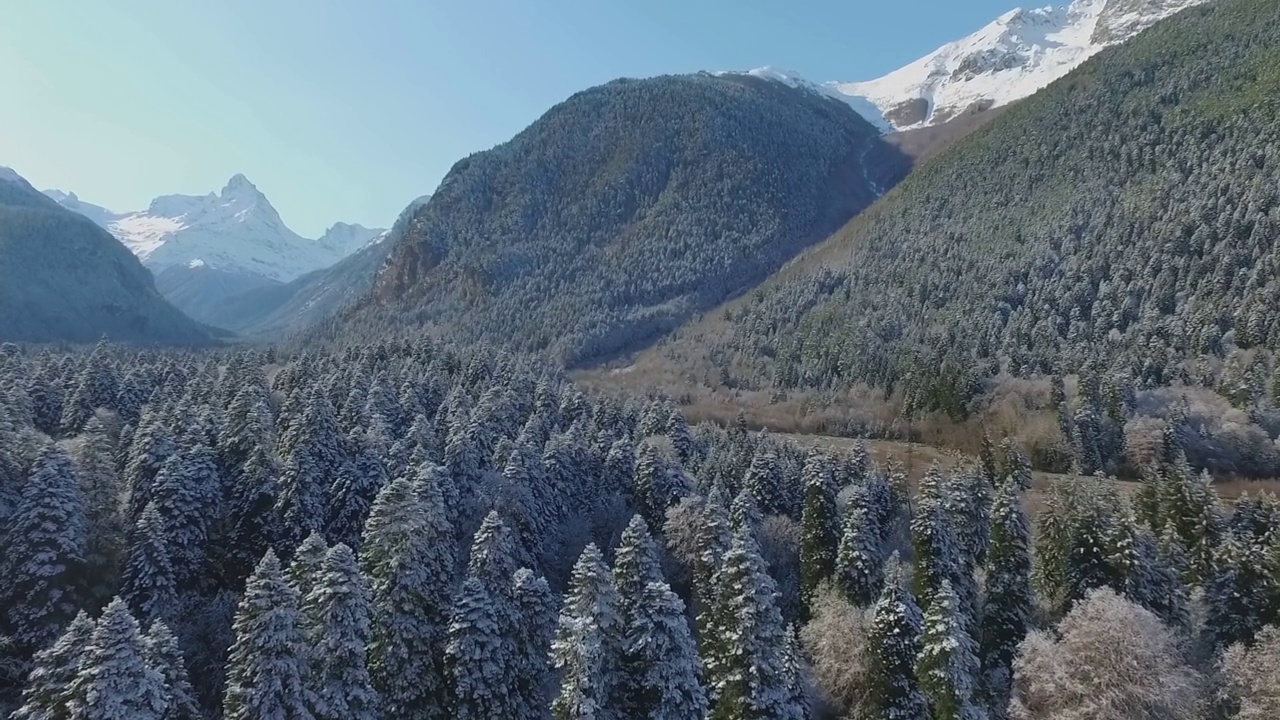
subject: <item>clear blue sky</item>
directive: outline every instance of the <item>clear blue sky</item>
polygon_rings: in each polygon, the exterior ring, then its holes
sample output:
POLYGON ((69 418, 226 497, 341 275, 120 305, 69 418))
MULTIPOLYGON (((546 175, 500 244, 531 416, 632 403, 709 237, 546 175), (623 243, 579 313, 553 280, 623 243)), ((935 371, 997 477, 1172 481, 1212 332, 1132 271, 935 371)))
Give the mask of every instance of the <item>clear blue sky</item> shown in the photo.
POLYGON ((456 159, 503 142, 571 93, 614 78, 773 65, 793 69, 814 80, 874 78, 979 27, 1017 4, 1016 0, 628 0, 5 0, 0 17, 0 165, 11 165, 39 188, 56 187, 115 210, 142 209, 155 194, 217 191, 235 172, 243 172, 268 196, 292 229, 313 237, 336 220, 386 226, 413 197, 432 191, 456 159))

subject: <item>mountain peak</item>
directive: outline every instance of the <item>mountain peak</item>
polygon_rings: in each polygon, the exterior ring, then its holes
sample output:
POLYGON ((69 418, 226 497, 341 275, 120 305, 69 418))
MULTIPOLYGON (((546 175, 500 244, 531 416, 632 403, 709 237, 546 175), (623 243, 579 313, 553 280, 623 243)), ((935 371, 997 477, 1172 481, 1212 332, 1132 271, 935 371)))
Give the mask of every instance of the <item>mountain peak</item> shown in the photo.
POLYGON ((16 171, 6 166, 0 166, 0 181, 16 183, 26 183, 25 179, 20 176, 16 171))
POLYGON ((232 197, 244 197, 265 200, 265 197, 261 192, 246 176, 240 173, 235 173, 228 181, 222 189, 220 194, 223 198, 232 197))

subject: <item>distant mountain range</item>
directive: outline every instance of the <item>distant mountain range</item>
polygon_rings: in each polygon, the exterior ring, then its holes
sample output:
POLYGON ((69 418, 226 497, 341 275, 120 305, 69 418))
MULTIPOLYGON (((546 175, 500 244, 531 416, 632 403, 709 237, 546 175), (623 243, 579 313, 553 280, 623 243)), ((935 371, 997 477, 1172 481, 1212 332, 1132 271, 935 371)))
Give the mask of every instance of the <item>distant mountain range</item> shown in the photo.
POLYGON ((0 166, 0 341, 53 342, 61 341, 92 342, 104 336, 112 340, 164 344, 204 344, 212 341, 211 332, 178 311, 157 292, 152 276, 117 240, 86 218, 66 210, 36 190, 14 170, 0 166))
POLYGON ((248 297, 264 297, 262 290, 279 295, 291 283, 306 275, 329 268, 386 237, 387 230, 337 222, 320 239, 307 239, 290 230, 266 197, 243 175, 237 174, 217 193, 197 196, 169 195, 158 197, 143 211, 119 213, 80 199, 75 193, 46 189, 45 194, 67 209, 85 216, 114 235, 155 274, 157 287, 162 294, 192 318, 227 329, 247 330, 249 318, 272 312, 272 307, 251 305, 240 296, 257 291, 248 297), (228 307, 240 308, 246 316, 229 315, 228 307))
POLYGON ((1077 0, 1070 4, 1011 10, 973 34, 942 46, 928 55, 882 77, 870 81, 813 83, 790 71, 768 67, 750 71, 754 75, 782 81, 793 86, 802 86, 844 101, 884 131, 899 131, 939 125, 968 114, 979 113, 1027 97, 1058 79, 1106 47, 1125 42, 1162 19, 1208 0, 1077 0))

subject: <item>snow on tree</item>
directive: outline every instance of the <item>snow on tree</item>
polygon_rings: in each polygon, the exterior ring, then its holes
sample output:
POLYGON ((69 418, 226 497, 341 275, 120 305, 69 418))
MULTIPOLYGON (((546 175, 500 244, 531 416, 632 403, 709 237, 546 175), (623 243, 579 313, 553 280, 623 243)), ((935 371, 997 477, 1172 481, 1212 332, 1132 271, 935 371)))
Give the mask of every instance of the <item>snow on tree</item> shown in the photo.
POLYGON ((666 424, 666 433, 670 440, 680 462, 687 464, 692 460, 695 450, 695 441, 683 413, 677 408, 672 408, 668 416, 666 424))
POLYGON ((732 501, 729 514, 731 528, 735 532, 744 531, 756 536, 763 522, 763 517, 755 494, 751 493, 744 487, 732 501))
POLYGON ((200 720, 203 716, 188 678, 186 663, 176 637, 164 622, 158 620, 152 623, 144 639, 144 644, 148 666, 160 673, 164 694, 164 707, 160 715, 161 720, 200 720))
POLYGON ((766 514, 783 514, 787 512, 783 489, 783 478, 776 452, 767 444, 761 442, 742 481, 742 488, 752 496, 761 513, 766 514))
POLYGON ((751 534, 744 529, 736 529, 731 545, 715 578, 716 594, 712 629, 702 638, 708 688, 713 700, 712 720, 735 720, 751 718, 776 718, 780 720, 799 720, 804 710, 794 702, 792 677, 786 666, 786 632, 776 603, 777 589, 751 534))
POLYGON ((77 612, 75 595, 85 555, 87 526, 81 493, 70 460, 58 446, 50 443, 41 452, 27 481, 23 484, 16 508, 8 519, 0 561, 0 577, 5 578, 0 593, 0 606, 4 613, 7 632, 17 651, 27 656, 47 646, 55 640, 77 612))
POLYGON ((130 519, 136 519, 151 498, 155 479, 164 464, 177 448, 173 438, 166 425, 166 421, 161 411, 148 407, 143 413, 132 439, 122 480, 129 492, 130 519))
POLYGON ((144 510, 131 534, 129 550, 121 575, 121 595, 127 603, 135 617, 147 623, 163 619, 171 622, 176 619, 177 605, 177 593, 176 576, 169 553, 169 542, 164 521, 153 501, 144 510))
POLYGON ((370 584, 372 623, 368 651, 369 672, 386 716, 414 720, 442 720, 447 717, 448 705, 441 699, 447 695, 448 683, 444 661, 445 635, 450 615, 450 596, 456 560, 456 542, 437 486, 429 480, 419 487, 405 477, 387 484, 379 493, 369 513, 360 552, 361 567, 370 584))
POLYGON ((1267 621, 1272 602, 1271 594, 1274 581, 1267 573, 1268 564, 1262 548, 1238 541, 1229 535, 1219 545, 1215 554, 1215 562, 1204 588, 1204 594, 1207 605, 1206 630, 1215 647, 1223 648, 1239 642, 1249 642, 1267 621))
POLYGON ((329 487, 339 476, 347 460, 344 443, 329 399, 316 389, 309 397, 302 417, 296 427, 292 427, 281 437, 280 454, 284 459, 276 510, 281 519, 281 543, 285 549, 294 547, 309 534, 323 529, 329 487))
POLYGON ((920 610, 903 577, 901 566, 893 559, 882 594, 872 609, 872 621, 867 640, 868 680, 867 698, 871 716, 888 720, 924 720, 928 715, 928 705, 917 680, 916 665, 921 649, 922 618, 920 610))
POLYGON ((312 720, 303 683, 306 647, 302 633, 298 594, 285 579, 278 560, 269 549, 248 581, 233 624, 235 640, 231 647, 227 664, 227 679, 223 705, 224 720, 312 720))
POLYGON ((701 683, 701 663, 688 624, 683 603, 665 582, 658 581, 645 584, 625 631, 624 646, 627 670, 626 696, 620 708, 626 718, 641 720, 701 720, 707 716, 708 703, 705 691, 701 683))
POLYGON ((511 579, 516 569, 514 558, 514 545, 511 533, 497 512, 489 512, 475 535, 472 545, 467 575, 480 579, 490 590, 503 596, 509 596, 511 579))
POLYGON ((928 699, 932 708, 930 717, 934 720, 976 720, 985 716, 974 697, 975 681, 980 668, 976 645, 967 629, 967 620, 949 580, 944 580, 924 615, 917 674, 919 686, 928 699))
POLYGON ((257 445, 249 453, 247 458, 231 476, 227 491, 228 518, 229 524, 222 546, 221 568, 227 585, 237 589, 241 587, 267 549, 278 543, 279 524, 274 505, 279 486, 279 470, 275 461, 263 446, 257 445))
POLYGON ((494 597, 480 576, 470 576, 464 583, 455 600, 448 630, 445 658, 451 683, 451 705, 449 716, 458 720, 485 720, 514 717, 521 703, 513 681, 518 663, 509 634, 514 624, 509 602, 494 597))
POLYGON ((331 542, 344 544, 358 551, 361 534, 370 508, 378 492, 388 482, 385 469, 368 437, 360 433, 352 433, 347 444, 353 449, 351 461, 346 463, 328 494, 329 502, 324 532, 331 542))
POLYGON ((522 568, 514 575, 513 590, 519 621, 519 656, 515 676, 512 720, 546 720, 550 718, 549 687, 551 680, 550 651, 556 630, 557 602, 545 578, 537 577, 528 568, 522 568))
POLYGON ((255 451, 274 446, 274 422, 271 410, 269 393, 263 384, 251 383, 243 386, 236 392, 227 410, 227 416, 219 434, 217 445, 223 470, 229 473, 247 462, 255 451))
POLYGON ((71 685, 79 672, 86 649, 92 638, 95 624, 82 610, 53 645, 36 653, 32 661, 32 667, 22 694, 21 705, 11 716, 11 720, 51 720, 68 718, 70 713, 71 685))
POLYGON ((305 683, 310 691, 310 707, 315 720, 375 720, 378 716, 378 696, 372 685, 367 665, 367 649, 370 633, 370 594, 368 586, 359 569, 354 552, 344 544, 336 544, 326 554, 312 589, 303 601, 303 632, 308 641, 305 683))
POLYGON ((732 542, 731 524, 722 494, 717 485, 711 491, 705 501, 695 537, 695 545, 698 550, 693 576, 695 610, 700 637, 706 637, 715 630, 715 612, 717 592, 715 577, 732 542))
POLYGON ((163 525, 175 579, 179 589, 191 588, 203 578, 209 547, 210 538, 221 517, 223 492, 214 454, 207 446, 198 445, 179 452, 167 460, 156 478, 152 498, 163 525))
POLYGON ((164 677, 148 663, 146 648, 137 622, 131 615, 125 602, 117 598, 109 603, 96 624, 88 645, 84 647, 79 670, 71 684, 69 710, 71 720, 162 720, 165 706, 164 677))
POLYGON ((792 625, 787 628, 784 646, 784 665, 790 681, 791 705, 799 710, 798 719, 807 720, 810 716, 810 705, 808 681, 805 675, 804 660, 796 626, 792 625))
POLYGON ((1271 720, 1280 716, 1280 627, 1268 626, 1259 632, 1252 646, 1239 643, 1228 648, 1223 655, 1220 665, 1220 674, 1228 701, 1235 706, 1234 720, 1271 720))
POLYGON ((1037 720, 1041 718, 1154 718, 1188 720, 1201 717, 1201 694, 1203 679, 1186 663, 1182 638, 1150 612, 1116 595, 1110 588, 1092 591, 1072 608, 1053 633, 1033 631, 1021 645, 1014 666, 1014 692, 1009 715, 1016 720, 1037 720))
POLYGON ((124 550, 122 545, 126 532, 126 525, 122 514, 120 481, 115 468, 115 447, 113 441, 100 421, 95 416, 86 423, 81 442, 73 454, 74 467, 84 501, 87 527, 86 569, 88 573, 88 589, 97 606, 105 605, 113 593, 114 576, 124 550))
POLYGON ((843 530, 839 542, 835 568, 835 582, 851 602, 858 607, 868 607, 877 599, 883 586, 884 552, 882 545, 883 530, 877 524, 872 509, 856 495, 846 506, 843 530))
POLYGON ((802 595, 807 606, 821 581, 832 576, 836 568, 836 558, 842 535, 836 500, 837 491, 831 466, 830 457, 818 450, 813 450, 807 459, 802 476, 804 487, 804 501, 801 520, 803 534, 800 549, 802 595))
POLYGON ((1012 665, 1018 646, 1025 637, 1034 611, 1034 600, 1031 582, 1032 565, 1029 522, 1022 504, 1022 488, 1011 478, 1006 478, 997 490, 992 509, 991 544, 987 555, 985 593, 981 615, 982 692, 993 717, 1002 718, 1006 716, 1012 681, 1012 665))
POLYGON ((960 544, 956 536, 953 514, 951 510, 951 493, 941 469, 935 464, 920 481, 916 510, 911 523, 912 545, 915 557, 915 593, 923 606, 928 606, 945 579, 955 581, 963 571, 960 544))
MULTIPOLYGON (((287 572, 288 582, 298 594, 300 603, 309 596, 318 581, 329 547, 324 538, 318 533, 312 533, 296 548, 287 572)), ((309 625, 304 622, 304 628, 309 625)))
POLYGON ((64 436, 78 434, 97 408, 114 408, 118 385, 118 381, 112 366, 105 341, 100 341, 95 347, 76 379, 73 390, 67 398, 60 423, 60 428, 64 436))
POLYGON ((668 503, 671 499, 668 486, 668 469, 655 442, 645 439, 637 445, 635 456, 634 485, 634 496, 636 505, 641 514, 650 525, 661 523, 668 503))
POLYGON ((595 544, 588 544, 574 567, 552 647, 552 661, 561 678, 560 691, 551 708, 557 720, 610 720, 621 717, 619 705, 623 688, 622 623, 618 613, 618 593, 611 573, 595 544))
POLYGON ((651 583, 664 581, 657 547, 643 518, 635 514, 622 533, 615 557, 614 576, 618 597, 618 610, 623 626, 629 626, 646 587, 651 583))

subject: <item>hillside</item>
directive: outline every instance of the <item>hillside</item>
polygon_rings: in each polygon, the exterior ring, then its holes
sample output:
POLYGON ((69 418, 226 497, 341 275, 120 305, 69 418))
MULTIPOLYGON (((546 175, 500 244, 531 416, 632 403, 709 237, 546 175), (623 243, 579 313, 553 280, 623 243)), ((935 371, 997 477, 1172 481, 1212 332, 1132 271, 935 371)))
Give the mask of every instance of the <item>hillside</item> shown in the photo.
POLYGON ((863 382, 889 391, 906 387, 933 403, 962 402, 977 380, 1002 368, 1021 374, 1068 372, 1091 364, 1129 373, 1140 385, 1162 385, 1191 376, 1190 360, 1243 348, 1280 346, 1277 229, 1280 225, 1280 12, 1265 0, 1222 0, 1167 20, 1124 45, 1106 51, 922 166, 874 207, 742 300, 709 314, 638 364, 682 373, 698 382, 745 388, 841 388, 863 382))
POLYGON ((52 342, 57 341, 91 342, 105 335, 115 341, 174 344, 209 343, 208 331, 178 311, 157 293, 152 276, 123 245, 88 219, 64 209, 38 192, 13 171, 0 167, 0 341, 52 342))
POLYGON ((753 77, 696 75, 617 81, 576 94, 557 106, 510 142, 457 162, 429 203, 415 215, 375 286, 374 297, 325 332, 363 338, 422 329, 451 332, 467 340, 500 341, 524 350, 547 351, 572 364, 636 346, 761 280, 806 246, 823 238, 897 181, 907 168, 903 155, 879 139, 877 131, 847 106, 822 95, 753 77))

